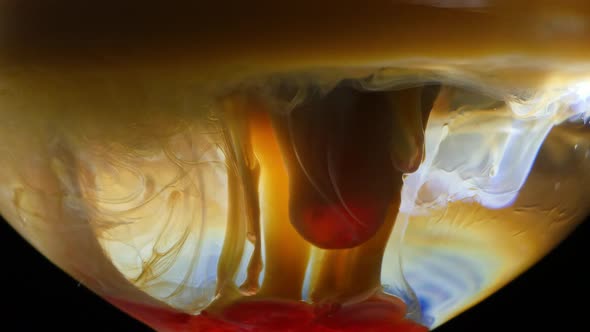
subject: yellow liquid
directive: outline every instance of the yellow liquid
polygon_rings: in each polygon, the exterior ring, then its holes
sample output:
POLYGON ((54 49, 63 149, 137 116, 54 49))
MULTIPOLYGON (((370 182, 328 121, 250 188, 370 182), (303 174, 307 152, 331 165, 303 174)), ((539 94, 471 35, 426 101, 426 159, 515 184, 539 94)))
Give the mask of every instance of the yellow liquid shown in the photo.
MULTIPOLYGON (((572 3, 553 13, 551 4, 542 4, 526 14, 526 24, 517 25, 523 6, 503 5, 483 12, 381 4, 360 9, 345 2, 332 16, 327 5, 300 30, 304 5, 287 15, 267 4, 263 17, 275 17, 273 30, 259 21, 244 28, 242 15, 230 14, 219 34, 205 34, 195 26, 219 27, 200 16, 180 15, 180 8, 166 14, 180 21, 150 38, 137 32, 150 24, 116 35, 125 20, 115 20, 111 31, 81 24, 79 29, 37 29, 49 20, 16 31, 2 51, 2 92, 0 96, 0 211, 16 230, 57 265, 102 296, 193 314, 223 307, 243 297, 276 298, 311 302, 359 302, 378 291, 402 298, 408 307, 407 316, 433 329, 497 290, 548 252, 588 214, 589 131, 583 120, 588 114, 587 62, 587 29, 564 24, 563 17, 588 23, 586 6, 572 3), (425 155, 417 172, 412 168, 393 191, 400 193, 399 214, 395 203, 384 218, 391 229, 380 228, 367 242, 345 249, 321 249, 289 224, 289 181, 293 181, 277 129, 270 129, 248 113, 249 107, 269 117, 287 117, 307 102, 322 100, 343 80, 355 81, 359 91, 403 91, 417 85, 441 84, 423 136, 425 155), (547 20, 558 26, 546 35, 539 34, 547 20), (346 23, 356 17, 366 31, 346 23), (469 40, 481 40, 484 47, 468 47, 469 40), (94 43, 79 42, 84 35, 97 37, 94 43), (535 31, 536 39, 519 40, 535 31), (255 96, 254 101, 243 101, 240 96, 255 96), (319 53, 303 52, 299 44, 319 53), (42 39, 53 45, 27 42, 42 39), (307 44, 311 31, 318 32, 307 44)), ((396 155, 411 156, 420 149, 399 143, 416 132, 415 112, 395 120, 401 134, 391 143, 396 155)), ((160 14, 145 7, 146 18, 160 14)), ((221 8, 211 8, 211 13, 221 14, 221 8)))

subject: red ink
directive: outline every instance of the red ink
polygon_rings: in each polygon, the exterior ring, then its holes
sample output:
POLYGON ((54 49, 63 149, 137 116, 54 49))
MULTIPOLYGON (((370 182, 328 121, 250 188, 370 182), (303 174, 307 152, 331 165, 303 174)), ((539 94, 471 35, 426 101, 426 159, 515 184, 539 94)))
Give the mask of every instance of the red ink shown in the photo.
POLYGON ((364 202, 360 200, 350 200, 341 204, 335 204, 325 205, 319 204, 308 206, 302 212, 298 222, 293 222, 294 226, 306 240, 321 248, 342 248, 353 247, 363 243, 372 237, 383 223, 385 212, 386 204, 377 204, 376 200, 364 202))
POLYGON ((396 300, 376 298, 367 300, 363 302, 342 306, 338 305, 330 306, 328 310, 303 302, 275 300, 242 300, 230 305, 220 313, 214 314, 206 312, 196 315, 175 312, 170 310, 156 308, 110 298, 109 301, 122 310, 160 332, 310 332, 428 332, 427 328, 404 318, 405 312, 405 306, 396 300))

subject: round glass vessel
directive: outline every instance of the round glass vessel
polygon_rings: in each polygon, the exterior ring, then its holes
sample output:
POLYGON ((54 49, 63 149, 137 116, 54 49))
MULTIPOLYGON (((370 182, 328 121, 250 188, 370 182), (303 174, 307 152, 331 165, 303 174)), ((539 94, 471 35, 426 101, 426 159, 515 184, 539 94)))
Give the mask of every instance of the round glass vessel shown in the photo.
POLYGON ((314 6, 305 1, 287 6, 263 1, 228 8, 185 1, 118 4, 109 1, 83 4, 58 0, 50 4, 1 4, 0 9, 0 155, 0 211, 9 224, 51 261, 106 300, 158 331, 425 331, 433 329, 493 293, 535 263, 571 232, 590 213, 590 47, 590 7, 576 2, 554 5, 540 1, 533 9, 520 2, 378 2, 367 4, 328 1, 314 6))

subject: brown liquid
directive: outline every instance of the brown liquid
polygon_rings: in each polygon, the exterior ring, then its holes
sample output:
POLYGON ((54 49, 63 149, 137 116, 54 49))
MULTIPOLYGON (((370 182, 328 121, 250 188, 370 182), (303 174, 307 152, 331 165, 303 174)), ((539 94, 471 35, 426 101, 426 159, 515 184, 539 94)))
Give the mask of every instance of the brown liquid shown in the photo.
POLYGON ((277 114, 265 101, 253 96, 230 96, 224 101, 225 133, 230 160, 229 185, 230 219, 239 220, 233 212, 240 203, 241 196, 248 216, 246 226, 229 220, 225 243, 218 267, 218 298, 198 316, 176 314, 113 300, 117 306, 163 331, 191 330, 200 331, 402 331, 425 331, 423 327, 404 318, 406 309, 403 301, 381 292, 381 262, 399 207, 403 173, 415 170, 422 159, 424 126, 436 96, 437 88, 431 86, 381 92, 363 92, 344 81, 326 96, 300 105, 287 114, 277 114), (254 249, 248 265, 247 278, 238 291, 232 286, 241 253, 238 234, 245 228, 254 249), (320 265, 309 266, 310 253, 313 246, 328 249, 320 265), (302 295, 306 271, 314 268, 309 302, 303 302, 302 295), (259 286, 257 281, 264 263, 264 282, 259 286))
POLYGON ((397 198, 401 184, 401 173, 414 171, 422 160, 423 129, 421 114, 426 118, 432 106, 434 96, 426 96, 431 100, 424 100, 420 88, 386 92, 363 92, 342 84, 320 100, 307 103, 295 109, 288 116, 275 116, 274 127, 278 133, 282 153, 288 170, 290 199, 289 205, 290 221, 301 236, 317 247, 328 249, 340 249, 356 247, 374 236, 385 220, 388 208, 397 198))
MULTIPOLYGON (((482 11, 406 5, 391 0, 358 6, 356 2, 328 1, 319 5, 301 1, 287 8, 264 1, 227 8, 224 4, 188 2, 132 5, 109 1, 80 4, 65 0, 29 5, 16 1, 0 4, 0 61, 4 68, 16 68, 12 87, 24 96, 11 105, 12 93, 2 95, 8 118, 23 116, 26 130, 15 130, 16 145, 28 154, 13 168, 39 175, 42 190, 68 193, 67 197, 77 197, 90 206, 100 200, 71 185, 86 173, 91 180, 97 175, 75 163, 72 152, 87 148, 83 139, 71 138, 72 144, 42 153, 46 143, 84 127, 77 121, 84 118, 98 134, 100 145, 112 140, 137 153, 145 142, 142 137, 138 144, 116 142, 120 137, 136 143, 127 125, 142 119, 158 124, 148 137, 165 132, 165 126, 181 107, 173 97, 170 110, 166 102, 181 86, 194 93, 194 87, 270 74, 322 68, 350 68, 351 78, 359 66, 373 73, 378 66, 412 73, 439 68, 445 76, 464 70, 479 77, 481 81, 534 88, 543 85, 545 76, 567 65, 575 70, 562 75, 583 76, 576 66, 588 61, 589 30, 565 22, 586 22, 590 7, 582 2, 537 2, 533 9, 525 2, 492 1, 493 5, 482 11), (33 121, 45 116, 60 124, 37 137, 33 121), (157 116, 144 110, 150 105, 165 106, 157 116), (123 129, 117 138, 108 129, 117 122, 123 129), (29 155, 42 155, 43 165, 30 161, 29 155), (522 56, 516 63, 501 57, 506 54, 522 56), (550 66, 538 66, 538 60, 549 60, 550 66), (119 80, 120 88, 111 89, 110 82, 119 80), (116 91, 111 101, 104 92, 116 91), (493 65, 493 75, 489 75, 487 63, 493 65)), ((141 315, 139 306, 119 305, 154 326, 186 328, 236 331, 235 324, 265 324, 265 316, 291 317, 294 324, 318 323, 324 329, 343 321, 365 327, 375 322, 390 330, 408 323, 402 319, 405 309, 399 300, 381 295, 381 268, 383 253, 398 214, 402 173, 414 171, 422 159, 423 129, 434 97, 426 87, 382 92, 360 92, 343 83, 326 96, 308 101, 282 116, 265 99, 250 95, 226 97, 223 138, 227 165, 227 227, 217 269, 216 300, 205 310, 207 317, 176 314, 170 324, 158 325, 159 314, 141 315), (254 246, 248 261, 246 281, 236 286, 235 282, 246 240, 254 246), (308 303, 301 302, 307 272, 310 276, 308 303), (326 249, 318 259, 310 259, 316 247, 326 249)), ((79 278, 98 266, 81 247, 82 242, 108 267, 112 267, 92 240, 69 243, 59 240, 64 233, 42 232, 28 238, 43 240, 42 251, 79 278), (62 252, 84 253, 75 260, 62 252), (58 251, 63 242, 75 249, 58 251)), ((86 224, 93 214, 80 216, 80 211, 64 209, 60 199, 32 203, 24 188, 15 189, 14 204, 21 211, 30 203, 32 214, 57 231, 63 222, 86 224)), ((155 254, 138 277, 128 277, 123 284, 133 295, 153 280, 152 270, 166 260, 155 254)), ((175 190, 166 201, 168 210, 176 210, 186 193, 175 190)), ((162 182, 173 169, 163 162, 156 177, 162 182)), ((109 151, 113 160, 127 155, 127 149, 109 151)), ((165 305, 141 293, 141 302, 165 305)), ((90 273, 93 289, 105 292, 92 278, 100 272, 90 273)), ((279 319, 270 323, 275 330, 286 321, 279 319)), ((140 216, 150 228, 150 213, 140 216)), ((134 183, 119 183, 126 190, 134 183)), ((99 188, 89 181, 83 185, 99 188)))
MULTIPOLYGON (((266 308, 257 314, 264 318, 264 310, 278 310, 276 301, 288 301, 283 314, 289 317, 301 308, 325 311, 329 308, 330 315, 312 315, 309 322, 324 321, 323 325, 359 318, 358 324, 385 324, 379 316, 395 309, 404 311, 402 301, 381 294, 381 260, 399 208, 403 172, 415 171, 423 157, 423 134, 425 123, 436 96, 437 87, 420 87, 385 92, 362 92, 343 81, 326 96, 303 103, 287 114, 278 113, 265 101, 254 96, 229 96, 225 102, 225 136, 229 144, 227 148, 230 157, 229 186, 230 218, 236 218, 231 211, 239 206, 240 188, 247 213, 247 225, 239 225, 229 219, 224 248, 218 266, 218 297, 207 311, 222 321, 232 312, 242 311, 240 323, 258 306, 266 308), (232 285, 241 251, 236 235, 245 226, 248 240, 255 246, 248 265, 247 278, 237 293, 232 285), (310 295, 311 304, 301 303, 304 280, 308 269, 313 269, 310 295), (309 266, 312 247, 328 249, 320 265, 309 266), (264 265, 264 282, 257 285, 262 266, 264 265), (377 315, 375 320, 367 320, 366 315, 377 315)), ((403 314, 394 322, 402 322, 403 314)), ((261 320, 255 315, 250 318, 256 321, 261 320)))

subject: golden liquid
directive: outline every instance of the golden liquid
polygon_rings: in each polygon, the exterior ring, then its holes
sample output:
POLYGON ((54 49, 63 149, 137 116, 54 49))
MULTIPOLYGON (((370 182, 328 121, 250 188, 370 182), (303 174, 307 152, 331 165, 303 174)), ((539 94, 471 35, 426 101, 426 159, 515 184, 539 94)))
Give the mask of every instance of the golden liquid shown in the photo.
MULTIPOLYGON (((385 227, 367 243, 352 249, 324 250, 307 243, 289 222, 289 177, 276 133, 267 117, 277 113, 268 105, 284 105, 277 101, 261 99, 249 100, 232 95, 210 105, 209 112, 169 112, 187 101, 172 94, 151 94, 149 106, 127 78, 122 78, 111 99, 104 98, 113 85, 86 79, 64 98, 36 100, 32 98, 4 96, 5 109, 15 109, 19 102, 23 113, 4 113, 13 120, 4 123, 3 203, 2 211, 13 226, 49 258, 101 295, 195 313, 210 306, 216 294, 223 294, 212 307, 245 296, 275 297, 313 301, 354 301, 380 289, 410 301, 432 301, 422 320, 432 328, 480 300, 524 270, 561 240, 588 212, 584 170, 588 169, 588 131, 583 125, 563 123, 550 131, 515 202, 504 208, 488 208, 476 202, 451 201, 447 204, 430 205, 405 221, 408 210, 399 214, 397 224, 408 223, 403 241, 385 227), (115 110, 120 101, 126 108, 116 123, 98 112, 81 112, 66 119, 55 115, 68 105, 115 110), (443 302, 431 293, 433 288, 446 295, 443 302), (166 112, 144 110, 148 107, 166 107, 166 112), (400 270, 417 296, 413 299, 400 270), (49 111, 45 114, 28 111, 42 107, 49 111)), ((451 102, 448 91, 459 88, 443 87, 434 105, 426 132, 426 141, 441 120, 448 122, 448 133, 493 135, 492 129, 504 130, 499 120, 469 104, 474 97, 489 101, 475 92, 455 93, 457 100, 451 102), (452 110, 453 104, 463 107, 462 111, 452 110)), ((65 86, 52 85, 53 77, 37 77, 26 82, 34 86, 29 93, 66 91, 65 86)), ((467 151, 461 140, 451 143, 443 157, 461 158, 467 151)), ((499 103, 492 114, 501 116, 505 104, 499 103)), ((498 149, 495 139, 489 139, 489 149, 498 149)), ((12 86, 24 83, 15 79, 12 86)))
MULTIPOLYGON (((79 29, 67 29, 68 10, 42 15, 36 26, 15 25, 1 52, 0 137, 0 211, 15 229, 58 266, 102 296, 196 314, 205 308, 216 309, 245 296, 302 300, 313 302, 353 302, 380 291, 400 297, 408 304, 410 317, 434 328, 494 292, 538 260, 570 232, 589 213, 590 134, 582 119, 588 107, 582 84, 587 83, 587 7, 575 1, 556 8, 544 3, 523 14, 526 6, 503 4, 481 11, 379 4, 359 8, 346 3, 323 7, 300 28, 306 5, 294 6, 289 16, 268 4, 259 16, 277 18, 269 24, 241 24, 248 16, 226 13, 223 29, 203 16, 223 13, 219 7, 182 16, 179 8, 165 14, 179 21, 156 34, 147 23, 118 36, 125 19, 114 19, 111 31, 79 22, 79 29), (368 240, 346 249, 321 249, 292 226, 290 207, 291 182, 306 180, 290 174, 285 129, 273 118, 289 116, 306 103, 324 100, 344 80, 357 81, 359 93, 399 93, 396 105, 404 105, 405 92, 417 86, 441 85, 423 133, 422 114, 407 106, 391 114, 397 135, 391 142, 393 178, 391 200, 381 227, 368 240), (420 168, 409 166, 422 149, 407 142, 422 135, 425 154, 420 168), (63 29, 42 29, 62 14, 63 29), (220 32, 208 34, 192 26, 194 21, 220 32), (541 28, 551 21, 557 28, 547 32, 541 28), (480 40, 483 47, 469 47, 472 40, 480 40), (139 31, 153 31, 152 40, 139 31), (96 38, 89 45, 82 36, 96 38), (359 25, 344 24, 355 18, 359 25)), ((3 14, 31 15, 35 12, 3 5, 3 14)), ((145 18, 158 14, 145 6, 145 18)), ((255 10, 251 7, 235 9, 239 14, 255 10)))

